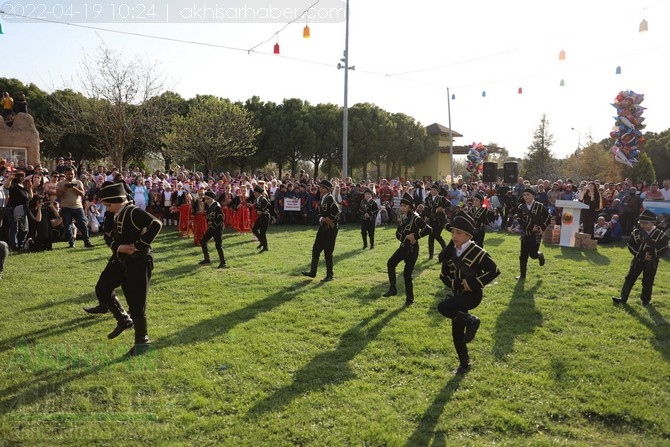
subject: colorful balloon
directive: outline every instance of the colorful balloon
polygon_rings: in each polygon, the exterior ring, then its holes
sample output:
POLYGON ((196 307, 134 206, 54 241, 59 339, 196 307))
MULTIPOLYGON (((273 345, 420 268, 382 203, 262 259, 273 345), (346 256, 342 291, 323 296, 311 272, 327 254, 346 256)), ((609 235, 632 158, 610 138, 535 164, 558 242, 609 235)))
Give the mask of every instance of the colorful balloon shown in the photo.
POLYGON ((613 103, 610 104, 617 110, 617 115, 615 118, 615 126, 610 134, 611 138, 615 140, 614 146, 611 149, 616 161, 631 166, 637 162, 644 145, 644 138, 641 131, 647 126, 641 123, 646 119, 642 115, 645 108, 639 105, 644 99, 644 95, 630 90, 618 92, 613 103))

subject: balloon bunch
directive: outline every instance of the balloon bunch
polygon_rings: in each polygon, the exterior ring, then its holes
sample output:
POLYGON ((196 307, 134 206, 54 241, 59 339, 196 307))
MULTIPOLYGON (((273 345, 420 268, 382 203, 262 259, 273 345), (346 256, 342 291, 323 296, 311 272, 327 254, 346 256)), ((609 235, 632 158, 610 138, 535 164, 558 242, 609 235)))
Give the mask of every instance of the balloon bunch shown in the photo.
POLYGON ((482 179, 483 167, 483 163, 487 160, 488 156, 488 152, 487 148, 480 143, 475 143, 473 142, 471 147, 467 156, 466 168, 470 176, 478 179, 482 179))
POLYGON ((614 145, 611 149, 616 161, 631 166, 637 162, 644 145, 645 141, 641 131, 647 126, 641 123, 646 119, 642 115, 645 109, 640 104, 644 99, 644 95, 636 93, 631 90, 626 90, 619 93, 612 104, 617 110, 617 115, 615 118, 615 126, 610 134, 615 141, 614 145))

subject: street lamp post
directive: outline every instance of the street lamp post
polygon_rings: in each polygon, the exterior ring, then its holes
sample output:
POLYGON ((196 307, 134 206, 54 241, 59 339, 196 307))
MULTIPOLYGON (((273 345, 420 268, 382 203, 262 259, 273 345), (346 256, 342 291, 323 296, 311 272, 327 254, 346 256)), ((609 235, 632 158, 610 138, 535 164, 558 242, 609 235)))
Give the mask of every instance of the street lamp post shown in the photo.
POLYGON ((449 139, 450 147, 450 183, 454 183, 454 176, 453 155, 453 135, 451 121, 450 101, 451 99, 450 94, 449 87, 447 87, 448 114, 449 139))
POLYGON ((579 151, 581 147, 581 132, 576 129, 573 127, 570 129, 578 133, 578 141, 577 148, 575 152, 576 172, 576 180, 579 180, 579 162, 578 158, 579 154, 579 151))
POLYGON ((348 70, 355 70, 355 66, 349 67, 348 51, 349 49, 349 0, 346 1, 345 24, 345 45, 344 56, 341 60, 344 64, 338 63, 337 68, 340 69, 344 68, 344 93, 343 116, 343 132, 342 177, 343 179, 347 177, 348 165, 348 70))

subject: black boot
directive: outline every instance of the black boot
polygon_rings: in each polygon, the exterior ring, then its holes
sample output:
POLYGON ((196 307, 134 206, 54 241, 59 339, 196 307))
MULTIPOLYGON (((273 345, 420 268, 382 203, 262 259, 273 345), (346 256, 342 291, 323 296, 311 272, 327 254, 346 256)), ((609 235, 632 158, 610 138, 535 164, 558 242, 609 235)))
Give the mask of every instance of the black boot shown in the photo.
POLYGON ((98 304, 97 306, 93 307, 86 307, 82 309, 85 311, 91 314, 103 314, 108 312, 109 310, 107 306, 103 304, 98 304))
POLYGON ((323 278, 322 282, 325 282, 332 281, 334 277, 333 272, 333 259, 332 255, 330 256, 325 256, 325 259, 327 271, 326 277, 323 278))
POLYGON ((206 245, 207 244, 201 244, 201 248, 203 253, 203 258, 205 258, 198 263, 200 265, 207 265, 211 263, 211 262, 208 249, 206 245))
POLYGON ((543 253, 542 252, 538 252, 538 254, 539 266, 541 267, 545 265, 545 257, 543 253))
POLYGON ((133 327, 133 322, 129 315, 126 313, 117 297, 115 295, 111 301, 109 307, 110 310, 117 322, 117 326, 107 335, 108 339, 112 339, 117 337, 124 331, 133 327))
POLYGON ((526 278, 527 266, 526 264, 521 261, 521 257, 520 259, 520 275, 515 278, 518 280, 523 280, 526 278))
POLYGON ((301 274, 308 277, 315 278, 316 276, 318 264, 319 259, 313 257, 311 261, 311 267, 309 271, 302 271, 301 274))
POLYGON ((362 236, 363 241, 363 245, 362 249, 366 249, 368 245, 367 243, 367 239, 365 235, 362 236))
POLYGON ((227 266, 222 248, 218 248, 217 250, 220 262, 217 268, 227 268, 227 266))
POLYGON ((388 297, 397 295, 397 290, 396 285, 391 285, 388 291, 381 296, 386 297, 388 297))
POLYGON ((480 325, 480 320, 476 316, 463 312, 459 311, 456 316, 466 327, 464 338, 464 342, 467 343, 471 342, 475 337, 480 325))

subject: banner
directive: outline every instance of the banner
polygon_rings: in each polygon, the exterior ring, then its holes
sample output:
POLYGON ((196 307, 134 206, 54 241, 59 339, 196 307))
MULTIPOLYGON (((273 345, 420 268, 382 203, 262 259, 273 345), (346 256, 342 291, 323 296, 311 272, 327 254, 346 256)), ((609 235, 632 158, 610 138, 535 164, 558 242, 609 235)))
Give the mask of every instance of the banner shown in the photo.
POLYGON ((300 198, 284 198, 284 211, 300 211, 301 209, 301 202, 300 198))

